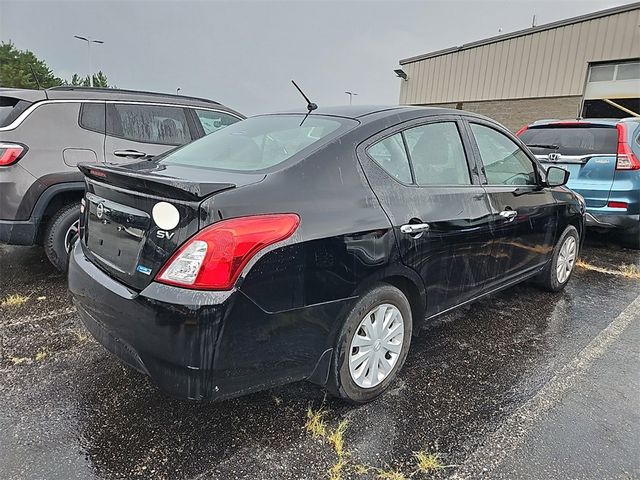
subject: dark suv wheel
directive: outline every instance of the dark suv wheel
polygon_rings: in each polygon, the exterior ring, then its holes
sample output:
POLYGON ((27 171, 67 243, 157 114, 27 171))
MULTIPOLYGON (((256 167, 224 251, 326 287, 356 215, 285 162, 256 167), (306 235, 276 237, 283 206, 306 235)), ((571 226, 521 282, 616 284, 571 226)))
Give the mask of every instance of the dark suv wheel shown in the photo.
POLYGON ((68 254, 77 237, 80 211, 80 202, 68 204, 61 208, 49 221, 45 230, 44 243, 45 252, 52 264, 61 272, 66 272, 68 263, 68 254))

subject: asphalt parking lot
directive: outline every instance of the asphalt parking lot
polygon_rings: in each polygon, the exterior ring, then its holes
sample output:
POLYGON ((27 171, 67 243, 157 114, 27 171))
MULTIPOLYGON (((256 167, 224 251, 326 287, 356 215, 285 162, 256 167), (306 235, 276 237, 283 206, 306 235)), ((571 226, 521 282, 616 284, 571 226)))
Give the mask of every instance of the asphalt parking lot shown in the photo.
POLYGON ((413 341, 408 360, 394 387, 375 403, 355 408, 325 397, 322 390, 304 382, 220 403, 195 403, 173 400, 158 392, 143 375, 121 365, 90 338, 76 319, 63 276, 54 271, 39 248, 0 247, 0 336, 0 477, 13 479, 244 478, 276 479, 329 478, 331 468, 335 478, 531 478, 640 478, 640 409, 638 372, 640 368, 640 281, 636 277, 640 264, 638 252, 621 248, 604 237, 588 240, 580 264, 566 290, 558 294, 542 292, 531 285, 521 285, 439 319, 423 328, 413 341), (418 468, 415 452, 422 452, 439 467, 426 473, 418 468), (325 431, 307 429, 309 407, 325 431), (344 432, 339 448, 332 434, 341 424, 344 432))

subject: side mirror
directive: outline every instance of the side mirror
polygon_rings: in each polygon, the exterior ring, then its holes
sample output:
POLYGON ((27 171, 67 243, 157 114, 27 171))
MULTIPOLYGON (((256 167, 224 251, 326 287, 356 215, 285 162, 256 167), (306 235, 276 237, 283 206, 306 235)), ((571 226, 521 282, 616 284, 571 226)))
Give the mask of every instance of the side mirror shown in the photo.
POLYGON ((564 185, 569 181, 570 172, 566 170, 559 167, 551 166, 547 168, 546 178, 546 182, 547 186, 551 187, 555 187, 564 185))

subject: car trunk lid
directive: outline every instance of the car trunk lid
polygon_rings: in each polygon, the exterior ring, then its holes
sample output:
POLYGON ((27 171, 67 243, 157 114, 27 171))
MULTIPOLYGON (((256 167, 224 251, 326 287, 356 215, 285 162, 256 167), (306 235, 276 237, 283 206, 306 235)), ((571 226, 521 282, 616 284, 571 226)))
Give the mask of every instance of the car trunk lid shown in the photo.
POLYGON ((81 240, 84 253, 92 262, 129 287, 140 290, 146 287, 177 248, 200 229, 201 205, 204 199, 212 195, 260 181, 265 175, 233 173, 198 169, 176 165, 164 165, 152 160, 117 166, 83 165, 79 167, 86 177, 86 192, 82 217, 81 240))
POLYGON ((618 134, 615 124, 598 124, 583 122, 564 122, 531 126, 519 135, 521 139, 532 151, 545 167, 555 165, 570 171, 570 176, 568 186, 579 193, 584 197, 588 207, 601 207, 606 206, 615 175, 618 134))

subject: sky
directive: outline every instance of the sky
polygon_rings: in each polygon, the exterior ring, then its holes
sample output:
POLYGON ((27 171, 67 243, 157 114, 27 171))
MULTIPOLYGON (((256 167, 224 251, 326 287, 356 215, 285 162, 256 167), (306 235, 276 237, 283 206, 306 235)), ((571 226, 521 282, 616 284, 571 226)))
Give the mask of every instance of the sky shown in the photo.
POLYGON ((353 102, 359 104, 398 104, 400 81, 393 72, 401 59, 529 27, 535 13, 538 25, 631 2, 611 0, 529 0, 483 1, 479 0, 419 1, 390 0, 382 1, 326 1, 322 0, 272 1, 188 1, 134 1, 90 0, 64 1, 0 0, 0 41, 12 41, 17 48, 30 50, 47 63, 58 77, 70 79, 73 73, 87 74, 89 66, 86 43, 72 37, 78 35, 103 40, 105 44, 92 46, 92 65, 107 75, 110 83, 122 88, 175 93, 215 99, 248 115, 306 105, 289 81, 293 78, 314 102, 323 106, 349 103, 348 91, 356 92, 353 102))

